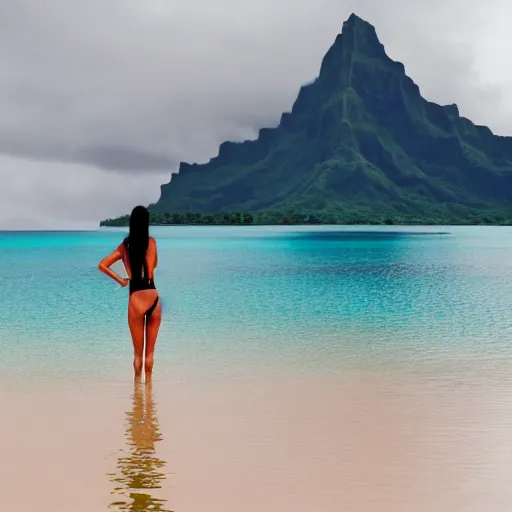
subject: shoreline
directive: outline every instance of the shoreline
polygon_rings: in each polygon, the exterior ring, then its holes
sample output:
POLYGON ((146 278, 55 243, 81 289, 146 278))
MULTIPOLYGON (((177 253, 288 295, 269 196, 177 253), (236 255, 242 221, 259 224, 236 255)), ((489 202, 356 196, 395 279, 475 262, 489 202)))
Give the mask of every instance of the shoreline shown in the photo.
MULTIPOLYGON (((512 223, 468 223, 443 222, 435 223, 397 223, 389 224, 377 223, 292 223, 288 224, 282 223, 238 224, 217 224, 195 223, 149 223, 153 227, 266 227, 273 227, 277 226, 290 227, 310 227, 314 226, 333 227, 354 227, 361 226, 390 227, 394 226, 403 227, 437 227, 442 226, 465 227, 511 227, 512 223)), ((100 228, 109 227, 128 227, 128 224, 119 223, 113 224, 105 224, 103 220, 99 225, 100 228)))
MULTIPOLYGON (((206 212, 200 211, 172 212, 154 211, 149 206, 150 224, 156 226, 312 226, 354 226, 358 225, 373 226, 438 226, 442 225, 465 226, 512 226, 512 208, 507 208, 455 211, 441 209, 413 212, 414 211, 402 212, 375 209, 371 210, 319 211, 270 210, 250 212, 246 211, 228 211, 206 212)), ((130 215, 126 214, 117 217, 104 219, 99 222, 99 227, 128 227, 130 215)))

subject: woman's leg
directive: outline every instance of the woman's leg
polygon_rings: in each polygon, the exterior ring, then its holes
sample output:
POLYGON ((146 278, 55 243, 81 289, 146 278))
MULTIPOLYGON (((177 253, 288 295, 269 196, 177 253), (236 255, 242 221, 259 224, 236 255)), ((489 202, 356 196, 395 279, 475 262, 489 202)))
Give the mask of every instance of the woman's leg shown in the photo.
POLYGON ((154 363, 154 352, 162 317, 162 313, 160 300, 159 300, 156 307, 150 316, 146 321, 146 339, 145 362, 145 372, 146 382, 150 382, 154 363))
POLYGON ((133 364, 135 373, 135 379, 140 379, 142 371, 143 362, 144 340, 144 316, 130 303, 128 310, 128 321, 133 343, 134 355, 134 360, 133 364))

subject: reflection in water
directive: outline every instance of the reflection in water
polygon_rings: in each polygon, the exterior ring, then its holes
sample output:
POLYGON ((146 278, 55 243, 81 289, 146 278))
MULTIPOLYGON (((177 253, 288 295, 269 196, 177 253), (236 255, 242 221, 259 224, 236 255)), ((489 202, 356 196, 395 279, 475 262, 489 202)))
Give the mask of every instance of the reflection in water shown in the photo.
POLYGON ((156 498, 150 494, 149 490, 161 488, 161 483, 165 478, 165 474, 161 470, 167 463, 156 456, 155 443, 162 440, 154 401, 152 393, 151 382, 144 385, 140 382, 136 382, 134 387, 132 411, 126 413, 129 427, 126 432, 128 448, 118 459, 117 466, 117 472, 109 475, 115 487, 112 493, 127 500, 117 500, 108 507, 112 510, 126 510, 134 512, 171 512, 163 506, 166 500, 156 498))

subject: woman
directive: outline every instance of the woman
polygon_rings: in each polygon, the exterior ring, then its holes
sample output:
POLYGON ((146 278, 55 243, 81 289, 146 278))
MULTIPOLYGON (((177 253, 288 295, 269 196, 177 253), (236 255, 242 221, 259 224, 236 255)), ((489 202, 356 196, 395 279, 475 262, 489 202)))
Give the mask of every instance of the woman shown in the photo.
POLYGON ((128 321, 134 348, 134 363, 135 379, 140 380, 143 364, 144 340, 145 338, 145 359, 144 363, 146 382, 151 379, 154 360, 154 351, 161 320, 161 306, 154 282, 154 271, 157 265, 157 252, 156 241, 149 234, 149 212, 144 206, 137 206, 132 211, 129 223, 129 234, 117 248, 100 262, 98 266, 99 270, 113 279, 123 287, 129 285, 128 321), (123 278, 109 268, 118 260, 122 260, 129 278, 123 278))

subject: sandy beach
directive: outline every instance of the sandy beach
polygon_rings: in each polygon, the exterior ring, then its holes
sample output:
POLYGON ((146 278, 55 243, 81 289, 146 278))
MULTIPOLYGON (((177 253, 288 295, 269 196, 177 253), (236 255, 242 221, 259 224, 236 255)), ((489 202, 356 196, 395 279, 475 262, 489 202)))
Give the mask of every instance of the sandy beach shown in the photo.
POLYGON ((422 374, 383 375, 352 372, 347 375, 260 374, 249 375, 234 371, 216 375, 182 374, 170 379, 156 378, 151 388, 134 386, 130 380, 110 382, 78 382, 64 387, 49 381, 20 385, 13 381, 3 386, 0 394, 3 416, 0 449, 7 464, 1 464, 2 502, 6 510, 50 512, 115 510, 192 512, 206 509, 213 512, 314 511, 456 511, 510 510, 512 495, 507 477, 512 469, 509 426, 512 416, 507 405, 510 398, 508 368, 493 362, 493 371, 486 373, 470 367, 464 369, 432 368, 422 374))

